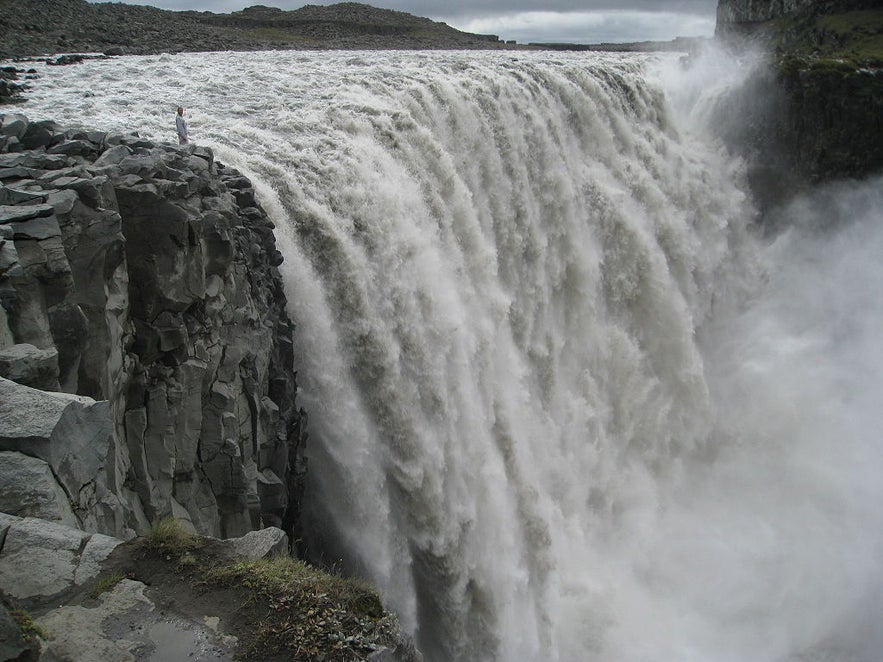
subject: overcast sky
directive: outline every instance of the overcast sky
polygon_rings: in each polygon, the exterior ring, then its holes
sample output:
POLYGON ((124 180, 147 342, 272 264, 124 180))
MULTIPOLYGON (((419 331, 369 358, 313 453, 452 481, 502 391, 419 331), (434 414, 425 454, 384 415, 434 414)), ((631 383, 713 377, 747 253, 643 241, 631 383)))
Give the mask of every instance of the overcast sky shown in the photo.
MULTIPOLYGON (((495 34, 504 39, 516 39, 519 43, 538 42, 563 42, 586 43, 655 40, 668 40, 678 36, 712 36, 714 29, 716 0, 368 0, 365 4, 397 10, 446 22, 455 28, 471 32, 495 34)), ((337 0, 124 0, 132 4, 146 4, 167 9, 185 9, 206 10, 218 13, 236 11, 255 4, 274 6, 287 10, 296 9, 306 4, 335 4, 337 0)))

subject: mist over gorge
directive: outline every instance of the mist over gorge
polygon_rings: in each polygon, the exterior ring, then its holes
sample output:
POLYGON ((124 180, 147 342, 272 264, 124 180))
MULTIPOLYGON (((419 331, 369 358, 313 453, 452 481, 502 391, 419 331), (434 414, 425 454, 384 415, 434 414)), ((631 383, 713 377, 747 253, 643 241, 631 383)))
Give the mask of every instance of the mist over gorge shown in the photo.
MULTIPOLYGON (((783 98, 760 98, 777 80, 760 58, 711 49, 684 64, 679 55, 539 52, 290 51, 129 56, 51 69, 43 64, 18 113, 71 126, 137 134, 147 144, 174 139, 173 108, 184 105, 194 141, 231 169, 237 202, 243 186, 273 226, 274 248, 261 243, 283 288, 292 323, 291 369, 297 371, 297 409, 309 418, 301 542, 306 556, 371 580, 427 660, 767 661, 876 660, 883 645, 876 620, 883 602, 883 485, 879 401, 883 356, 877 347, 883 200, 873 148, 880 135, 865 127, 869 149, 830 154, 824 125, 807 120, 805 141, 781 115, 783 98), (764 152, 770 134, 778 152, 764 152)), ((230 455, 262 471, 271 459, 246 448, 275 414, 280 393, 245 384, 246 374, 230 377, 242 390, 230 455)), ((217 500, 236 533, 286 510, 276 483, 245 468, 245 481, 261 499, 217 500)), ((178 380, 174 324, 163 324, 151 349, 171 385, 178 380)), ((216 521, 196 496, 183 507, 196 529, 216 521)), ((131 172, 121 188, 177 177, 167 170, 131 172)), ((819 108, 870 109, 845 98, 806 95, 819 108)), ((191 438, 208 444, 212 432, 192 423, 191 438)), ((165 446, 173 468, 187 450, 165 446)), ((855 116, 828 115, 836 128, 855 116)), ((813 79, 784 69, 811 90, 813 79)), ((826 68, 824 84, 840 84, 826 68)), ((162 485, 149 491, 161 503, 162 485)))

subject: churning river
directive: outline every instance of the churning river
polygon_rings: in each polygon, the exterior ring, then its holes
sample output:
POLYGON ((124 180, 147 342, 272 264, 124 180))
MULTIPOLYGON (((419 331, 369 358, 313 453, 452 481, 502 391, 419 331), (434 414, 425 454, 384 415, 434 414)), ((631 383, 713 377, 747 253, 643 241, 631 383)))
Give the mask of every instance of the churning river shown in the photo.
POLYGON ((740 164, 717 143, 710 111, 716 91, 741 74, 717 61, 686 72, 669 56, 487 52, 280 52, 161 55, 45 68, 18 113, 173 142, 175 106, 186 106, 192 139, 250 177, 274 223, 296 337, 301 404, 310 420, 307 534, 313 553, 372 580, 431 662, 880 662, 883 645, 883 180, 842 184, 804 195, 776 213, 778 233, 763 237, 740 164))

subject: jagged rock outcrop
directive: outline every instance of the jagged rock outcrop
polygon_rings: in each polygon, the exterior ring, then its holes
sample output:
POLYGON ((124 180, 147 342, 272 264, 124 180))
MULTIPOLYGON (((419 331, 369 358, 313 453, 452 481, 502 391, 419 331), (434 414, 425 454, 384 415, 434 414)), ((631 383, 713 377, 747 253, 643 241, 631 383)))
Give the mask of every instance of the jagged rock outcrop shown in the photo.
POLYGON ((19 73, 25 73, 24 70, 11 66, 0 67, 0 105, 14 103, 20 99, 20 95, 24 90, 26 86, 19 82, 19 73))
POLYGON ((785 15, 807 10, 818 4, 818 0, 720 0, 717 9, 717 30, 725 30, 739 24, 753 23, 771 20, 785 15))
POLYGON ((92 131, 64 131, 50 122, 31 122, 21 115, 0 115, 0 376, 16 382, 0 380, 0 448, 46 462, 83 528, 124 537, 143 532, 151 521, 170 514, 189 523, 198 532, 219 537, 237 536, 273 524, 296 534, 299 486, 298 449, 304 437, 304 419, 296 409, 292 325, 287 316, 271 222, 256 201, 250 183, 236 171, 215 162, 210 150, 197 146, 158 145, 135 136, 114 136, 92 131), (84 397, 77 398, 44 392, 55 390, 84 397))

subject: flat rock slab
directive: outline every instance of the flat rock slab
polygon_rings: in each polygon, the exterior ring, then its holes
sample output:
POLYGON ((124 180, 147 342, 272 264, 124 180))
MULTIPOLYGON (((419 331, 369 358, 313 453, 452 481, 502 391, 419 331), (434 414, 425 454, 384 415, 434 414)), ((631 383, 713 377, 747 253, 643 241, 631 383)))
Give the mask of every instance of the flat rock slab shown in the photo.
MULTIPOLYGON (((44 240, 50 238, 63 236, 57 218, 53 216, 42 216, 28 219, 28 220, 16 222, 12 225, 15 240, 24 239, 44 240)), ((50 205, 44 205, 52 209, 54 208, 50 205)))
MULTIPOLYGON (((233 662, 237 639, 219 632, 219 618, 210 616, 185 616, 169 609, 168 599, 159 610, 144 583, 124 578, 96 598, 90 595, 102 571, 102 564, 123 541, 34 518, 19 518, 0 512, 0 589, 28 609, 47 638, 41 641, 43 649, 41 660, 64 662, 166 662, 190 660, 205 662, 233 662)), ((13 638, 18 631, 16 624, 4 623, 0 612, 0 644, 9 643, 13 653, 22 647, 13 638)))
POLYGON ((54 213, 54 209, 51 205, 45 204, 38 204, 34 205, 0 205, 0 224, 20 222, 40 217, 49 216, 54 213))
POLYGON ((10 188, 0 185, 0 205, 7 206, 14 206, 23 203, 39 203, 43 202, 43 195, 39 193, 29 192, 10 188))

